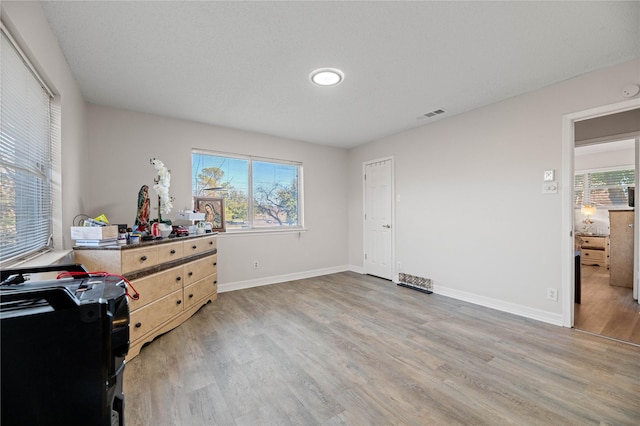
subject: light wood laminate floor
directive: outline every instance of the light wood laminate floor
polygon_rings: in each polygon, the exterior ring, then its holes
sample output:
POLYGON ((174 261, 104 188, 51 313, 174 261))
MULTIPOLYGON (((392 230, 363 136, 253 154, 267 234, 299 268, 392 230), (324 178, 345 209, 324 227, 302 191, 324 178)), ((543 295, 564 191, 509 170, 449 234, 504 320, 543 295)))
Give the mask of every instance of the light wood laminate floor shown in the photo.
POLYGON ((640 306, 633 298, 633 293, 631 288, 622 287, 609 285, 609 270, 604 267, 583 265, 581 270, 582 280, 582 286, 581 303, 575 305, 574 316, 574 328, 613 338, 634 343, 640 345, 640 306))
POLYGON ((639 347, 477 306, 435 294, 428 295, 373 277, 348 272, 224 293, 179 327, 156 339, 125 367, 126 425, 472 425, 636 425, 640 424, 640 351, 639 347))

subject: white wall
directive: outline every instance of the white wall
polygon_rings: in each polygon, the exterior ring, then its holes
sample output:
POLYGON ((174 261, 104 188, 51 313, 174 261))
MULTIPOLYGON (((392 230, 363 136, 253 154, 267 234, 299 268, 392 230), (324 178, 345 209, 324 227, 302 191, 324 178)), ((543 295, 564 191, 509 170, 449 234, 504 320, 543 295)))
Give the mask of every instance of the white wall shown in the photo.
POLYGON ((163 218, 174 219, 179 209, 191 206, 191 148, 303 162, 305 232, 239 235, 230 233, 222 234, 218 242, 220 291, 282 279, 347 269, 348 256, 347 245, 347 150, 328 147, 180 120, 88 104, 87 113, 87 142, 90 148, 90 190, 83 194, 87 201, 86 215, 95 216, 104 213, 112 223, 125 223, 132 226, 136 215, 138 191, 143 183, 152 186, 156 173, 148 160, 154 157, 162 160, 171 171, 170 195, 175 197, 174 210, 163 218), (258 260, 261 266, 255 270, 252 265, 254 260, 258 260))
POLYGON ((640 61, 634 61, 563 82, 550 87, 442 120, 353 149, 350 153, 349 170, 349 256, 351 264, 362 268, 362 161, 394 155, 396 168, 396 193, 401 199, 396 205, 396 257, 403 267, 398 271, 433 279, 436 292, 554 323, 562 323, 562 293, 558 302, 546 300, 546 288, 561 288, 562 204, 560 194, 542 194, 543 170, 555 169, 558 180, 562 175, 562 115, 621 101, 621 88, 631 82, 638 82, 640 61))
POLYGON ((618 149, 619 148, 606 150, 607 145, 617 145, 617 143, 609 144, 606 143, 597 145, 602 147, 602 151, 581 153, 584 148, 576 148, 575 153, 575 171, 578 172, 604 168, 630 166, 634 166, 634 143, 632 138, 629 143, 625 143, 625 147, 618 149))
POLYGON ((55 102, 61 107, 61 153, 62 163, 60 180, 62 196, 62 206, 53 206, 60 218, 55 224, 56 233, 54 241, 56 248, 70 248, 73 242, 70 238, 69 229, 75 216, 85 210, 86 203, 81 194, 86 193, 88 169, 88 149, 85 143, 84 124, 85 103, 73 76, 46 19, 39 2, 20 2, 2 1, 1 6, 1 19, 49 87, 57 95, 55 102))

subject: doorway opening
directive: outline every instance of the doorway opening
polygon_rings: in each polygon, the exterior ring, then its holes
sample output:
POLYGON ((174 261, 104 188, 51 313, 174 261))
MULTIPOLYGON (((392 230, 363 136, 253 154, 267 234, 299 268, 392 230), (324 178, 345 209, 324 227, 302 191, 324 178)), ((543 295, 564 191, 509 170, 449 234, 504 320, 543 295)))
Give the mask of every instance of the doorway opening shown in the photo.
POLYGON ((576 274, 580 278, 576 285, 574 327, 580 330, 640 345, 640 306, 633 296, 633 260, 635 251, 633 245, 633 219, 633 191, 629 189, 636 187, 637 164, 635 151, 638 138, 590 143, 576 139, 574 154, 575 178, 574 182, 575 234, 576 252, 580 254, 576 274))
MULTIPOLYGON (((562 250, 563 254, 562 271, 562 287, 564 296, 562 308, 563 316, 563 325, 567 327, 575 327, 576 296, 582 297, 576 278, 580 277, 581 268, 576 267, 576 239, 574 233, 576 222, 583 219, 576 220, 574 189, 575 151, 576 141, 582 141, 578 144, 595 144, 613 140, 619 140, 633 138, 635 142, 634 162, 636 171, 635 185, 637 189, 639 180, 638 171, 640 149, 639 145, 640 129, 638 120, 632 120, 625 125, 616 120, 626 116, 640 113, 640 99, 634 99, 627 101, 621 102, 563 116, 563 168, 562 172, 563 192, 563 236, 562 250), (580 123, 590 124, 595 136, 585 139, 583 135, 579 134, 581 130, 588 129, 589 125, 583 127, 580 123), (607 120, 613 127, 603 126, 601 119, 607 120)), ((632 225, 633 241, 632 300, 632 307, 636 309, 638 301, 639 252, 638 248, 639 234, 638 223, 639 209, 635 208, 632 214, 634 223, 632 225)), ((589 274, 595 271, 604 272, 600 270, 592 271, 585 269, 585 279, 599 279, 607 282, 606 274, 589 274)), ((610 333, 603 326, 599 333, 610 333)), ((608 328, 617 328, 614 321, 608 328)), ((636 190, 635 202, 637 205, 638 197, 636 190)), ((623 320, 619 324, 630 325, 623 320)))

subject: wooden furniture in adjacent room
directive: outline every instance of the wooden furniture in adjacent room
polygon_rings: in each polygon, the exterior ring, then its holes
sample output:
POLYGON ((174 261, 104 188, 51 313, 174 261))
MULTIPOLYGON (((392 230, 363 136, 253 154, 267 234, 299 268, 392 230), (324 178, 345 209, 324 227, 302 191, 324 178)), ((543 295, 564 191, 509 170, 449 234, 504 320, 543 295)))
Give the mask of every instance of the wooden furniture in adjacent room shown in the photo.
POLYGON ((633 259, 634 247, 634 210, 609 210, 610 228, 610 285, 629 287, 633 287, 633 269, 634 263, 633 259))
POLYGON ((609 256, 609 236, 591 235, 584 235, 578 234, 576 237, 576 245, 581 252, 581 261, 582 265, 594 265, 606 267, 610 267, 609 256))
POLYGON ((141 296, 138 300, 129 299, 130 313, 130 347, 127 360, 136 356, 144 344, 151 341, 156 337, 178 326, 190 317, 205 304, 217 298, 217 248, 216 233, 204 235, 156 240, 132 245, 95 247, 74 247, 75 261, 82 264, 91 271, 104 271, 121 275, 128 279, 141 296))

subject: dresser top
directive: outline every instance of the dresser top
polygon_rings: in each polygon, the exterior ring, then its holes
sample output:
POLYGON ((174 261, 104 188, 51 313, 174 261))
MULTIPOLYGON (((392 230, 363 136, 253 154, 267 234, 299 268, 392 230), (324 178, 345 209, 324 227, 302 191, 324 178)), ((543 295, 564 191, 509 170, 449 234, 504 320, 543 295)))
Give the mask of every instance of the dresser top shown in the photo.
POLYGON ((123 250, 164 244, 168 243, 179 242, 198 239, 217 235, 219 232, 212 232, 208 233, 185 236, 162 238, 156 238, 152 240, 143 241, 133 244, 119 244, 115 243, 110 245, 100 246, 74 246, 73 250, 123 250))

